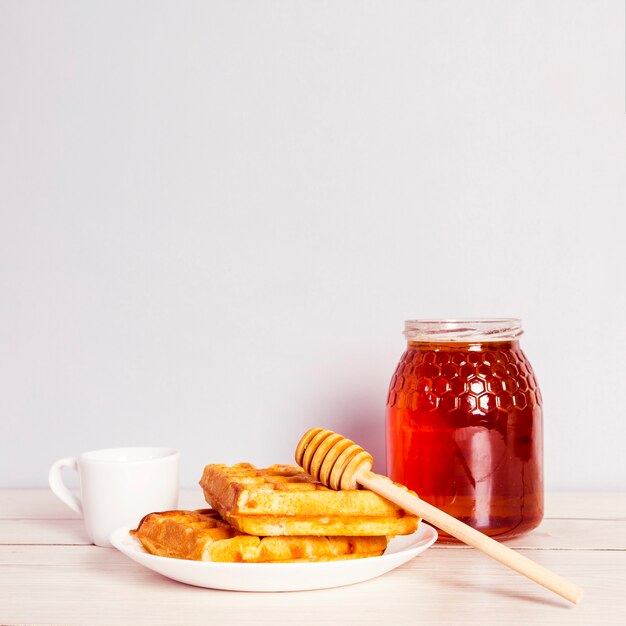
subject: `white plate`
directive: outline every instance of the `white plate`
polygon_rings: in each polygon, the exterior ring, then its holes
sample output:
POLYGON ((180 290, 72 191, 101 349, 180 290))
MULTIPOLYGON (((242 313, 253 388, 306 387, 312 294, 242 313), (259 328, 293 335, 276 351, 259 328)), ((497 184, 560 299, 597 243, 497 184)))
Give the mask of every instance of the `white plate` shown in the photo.
POLYGON ((382 556, 359 559, 305 563, 221 563, 186 560, 153 555, 146 552, 138 539, 128 533, 131 527, 120 528, 111 534, 111 543, 128 557, 148 568, 174 580, 197 586, 224 590, 265 592, 313 590, 341 586, 365 581, 383 574, 405 563, 424 551, 436 541, 437 533, 435 529, 421 522, 418 529, 414 534, 393 538, 382 556))

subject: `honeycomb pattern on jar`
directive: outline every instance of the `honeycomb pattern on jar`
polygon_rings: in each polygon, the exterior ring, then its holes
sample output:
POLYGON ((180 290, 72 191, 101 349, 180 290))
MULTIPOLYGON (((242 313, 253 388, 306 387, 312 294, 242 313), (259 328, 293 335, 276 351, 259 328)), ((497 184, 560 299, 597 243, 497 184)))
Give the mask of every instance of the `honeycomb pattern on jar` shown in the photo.
POLYGON ((533 370, 520 348, 497 349, 490 351, 454 351, 422 350, 409 348, 403 355, 390 382, 387 406, 421 413, 428 412, 440 412, 451 426, 483 425, 497 428, 500 423, 504 428, 515 412, 529 410, 542 404, 541 394, 533 370))

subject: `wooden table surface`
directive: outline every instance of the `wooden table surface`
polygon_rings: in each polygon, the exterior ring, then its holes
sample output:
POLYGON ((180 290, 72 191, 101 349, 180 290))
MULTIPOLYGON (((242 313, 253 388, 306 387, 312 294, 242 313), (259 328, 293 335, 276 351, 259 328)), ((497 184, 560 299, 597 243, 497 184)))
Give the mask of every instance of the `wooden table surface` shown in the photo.
MULTIPOLYGON (((556 493, 547 495, 545 521, 535 532, 507 544, 586 589, 582 603, 575 607, 470 548, 437 544, 407 564, 379 578, 346 587, 316 591, 280 593, 238 593, 197 588, 174 582, 136 564, 118 551, 89 545, 81 520, 46 490, 0 490, 0 624, 151 624, 269 624, 286 623, 313 624, 370 623, 397 624, 553 624, 584 625, 607 624, 626 625, 626 493, 556 493)), ((180 505, 188 509, 205 507, 196 490, 182 491, 180 505)))

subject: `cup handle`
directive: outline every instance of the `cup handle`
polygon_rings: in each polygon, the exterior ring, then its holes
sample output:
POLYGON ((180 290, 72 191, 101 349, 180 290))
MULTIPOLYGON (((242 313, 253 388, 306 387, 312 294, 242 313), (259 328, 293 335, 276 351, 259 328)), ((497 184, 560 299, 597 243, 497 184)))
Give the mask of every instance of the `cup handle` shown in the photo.
POLYGON ((63 468, 68 467, 78 471, 77 459, 71 457, 67 457, 59 460, 54 463, 50 469, 48 478, 50 487, 54 494, 71 509, 82 515, 82 504, 79 498, 72 493, 63 482, 62 473, 63 468))

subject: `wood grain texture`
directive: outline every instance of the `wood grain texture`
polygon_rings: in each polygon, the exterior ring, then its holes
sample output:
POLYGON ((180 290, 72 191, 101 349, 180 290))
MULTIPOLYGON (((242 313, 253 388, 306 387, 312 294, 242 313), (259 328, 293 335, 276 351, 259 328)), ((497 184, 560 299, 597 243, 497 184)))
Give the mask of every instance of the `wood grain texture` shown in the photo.
POLYGON ((545 518, 598 519, 626 520, 626 492, 558 492, 546 494, 545 503, 545 518))
MULTIPOLYGON (((622 494, 555 494, 548 497, 550 515, 538 530, 507 545, 529 551, 531 558, 585 588, 585 598, 576 608, 471 548, 439 544, 403 566, 377 579, 351 586, 314 592, 270 593, 237 593, 195 588, 171 581, 139 566, 115 550, 87 545, 81 521, 46 491, 0 491, 0 624, 144 624, 260 624, 297 623, 424 624, 562 624, 588 626, 593 624, 626 625, 626 518, 626 497, 622 494)), ((194 489, 181 495, 181 505, 190 509, 204 506, 194 489)))
POLYGON ((414 624, 418 615, 420 624, 529 624, 623 624, 626 607, 622 592, 626 573, 626 554, 601 551, 568 551, 540 552, 538 561, 586 586, 586 597, 581 605, 573 607, 474 551, 462 550, 429 551, 404 566, 377 579, 356 585, 322 591, 279 594, 234 593, 195 588, 171 581, 143 568, 111 550, 82 547, 73 549, 32 547, 20 554, 19 560, 34 559, 31 565, 4 562, 0 569, 0 623, 132 624, 206 624, 209 615, 211 623, 261 624, 292 623, 297 613, 299 623, 377 623, 414 624), (92 555, 96 550, 110 553, 97 558, 92 555))

